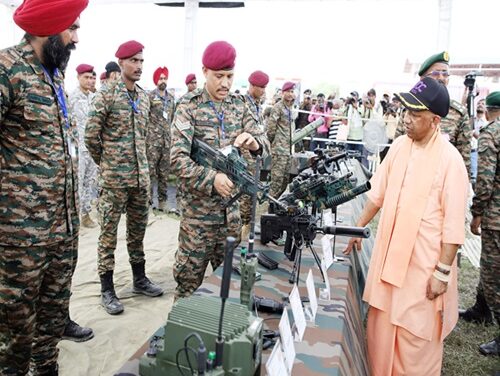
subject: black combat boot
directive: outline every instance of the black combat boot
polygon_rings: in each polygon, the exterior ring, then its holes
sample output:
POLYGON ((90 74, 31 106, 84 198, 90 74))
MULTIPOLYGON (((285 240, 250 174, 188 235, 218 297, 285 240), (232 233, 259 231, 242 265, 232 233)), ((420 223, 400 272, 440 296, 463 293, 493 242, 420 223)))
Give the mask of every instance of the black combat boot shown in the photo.
POLYGON ((470 322, 487 325, 492 325, 493 323, 492 314, 490 309, 487 304, 483 293, 478 291, 475 304, 471 307, 465 310, 459 310, 459 317, 465 321, 470 322))
POLYGON ((483 355, 490 356, 500 356, 500 336, 498 336, 498 337, 487 343, 483 344, 479 346, 479 350, 483 355))
POLYGON ((100 276, 101 284, 101 305, 105 308, 106 312, 112 315, 116 315, 121 313, 125 310, 123 306, 117 297, 114 289, 113 276, 113 271, 107 271, 106 273, 100 276))
POLYGON ((153 283, 146 277, 145 272, 145 261, 134 264, 131 264, 132 268, 133 276, 133 293, 146 295, 148 296, 155 297, 159 296, 163 294, 163 290, 157 285, 153 283))
POLYGON ((66 340, 70 340, 76 342, 84 342, 89 340, 93 338, 94 334, 92 329, 87 327, 82 327, 68 317, 68 320, 63 334, 62 339, 66 340))

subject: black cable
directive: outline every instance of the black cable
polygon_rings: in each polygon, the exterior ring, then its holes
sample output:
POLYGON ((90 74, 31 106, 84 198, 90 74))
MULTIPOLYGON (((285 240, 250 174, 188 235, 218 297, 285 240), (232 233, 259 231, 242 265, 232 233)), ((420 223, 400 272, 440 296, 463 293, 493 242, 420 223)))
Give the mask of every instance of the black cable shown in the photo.
MULTIPOLYGON (((191 362, 186 349, 190 349, 194 352, 192 348, 188 346, 188 340, 195 336, 199 343, 199 345, 203 345, 203 347, 205 346, 203 341, 201 337, 198 333, 194 332, 192 332, 185 338, 184 343, 184 349, 180 349, 185 351, 186 358, 192 374, 193 374, 193 370, 191 362)), ((195 351, 195 358, 198 359, 197 357, 197 353, 195 351)))
POLYGON ((184 347, 180 349, 179 349, 176 354, 176 365, 178 369, 182 376, 186 376, 180 367, 179 360, 179 354, 183 351, 185 351, 187 359, 190 369, 191 375, 194 375, 194 372, 192 367, 190 361, 188 354, 188 350, 192 351, 195 357, 196 357, 197 354, 196 353, 191 347, 184 347))

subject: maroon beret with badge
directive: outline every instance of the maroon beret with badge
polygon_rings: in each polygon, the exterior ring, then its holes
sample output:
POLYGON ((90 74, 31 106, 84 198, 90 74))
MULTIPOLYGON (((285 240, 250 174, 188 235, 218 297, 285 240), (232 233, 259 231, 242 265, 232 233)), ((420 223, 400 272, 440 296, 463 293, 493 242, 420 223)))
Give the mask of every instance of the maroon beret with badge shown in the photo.
POLYGON ((86 64, 81 64, 76 67, 76 72, 79 74, 87 73, 91 73, 94 71, 94 67, 92 65, 86 64))
POLYGON ((138 53, 143 51, 144 47, 142 44, 134 40, 130 40, 120 45, 118 49, 115 54, 116 57, 120 59, 126 59, 131 57, 137 54, 138 53))
POLYGON ((250 75, 248 79, 249 83, 253 85, 258 87, 265 88, 267 85, 269 81, 269 76, 265 73, 261 71, 257 70, 250 75))
POLYGON ((106 72, 102 72, 100 75, 100 80, 105 80, 106 78, 106 72))
POLYGON ((191 73, 187 75, 185 80, 185 84, 187 85, 193 81, 194 80, 196 80, 196 78, 195 74, 191 73))
POLYGON ((281 90, 283 91, 281 92, 285 92, 286 91, 295 89, 295 83, 289 81, 284 83, 281 90))
POLYGON ((211 70, 229 70, 233 69, 235 65, 236 51, 234 47, 227 42, 223 41, 217 41, 208 45, 203 54, 202 60, 203 66, 211 70))
POLYGON ((36 36, 49 36, 58 34, 69 28, 77 19, 82 11, 87 7, 89 0, 25 0, 16 10, 13 16, 13 20, 21 29, 30 34, 36 36))

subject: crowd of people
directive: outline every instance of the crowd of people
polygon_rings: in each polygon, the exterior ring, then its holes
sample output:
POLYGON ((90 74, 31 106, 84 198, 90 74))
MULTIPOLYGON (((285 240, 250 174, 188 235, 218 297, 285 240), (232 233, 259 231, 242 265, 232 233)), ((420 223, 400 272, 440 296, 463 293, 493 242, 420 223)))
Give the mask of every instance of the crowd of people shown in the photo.
MULTIPOLYGON (((69 319, 71 280, 77 263, 79 227, 101 227, 97 250, 102 307, 111 315, 124 313, 124 307, 114 289, 113 276, 118 224, 123 213, 127 216, 127 248, 133 276, 133 292, 158 298, 165 291, 147 277, 143 242, 154 193, 158 196, 158 211, 171 211, 166 200, 169 173, 177 177, 177 206, 180 223, 178 246, 173 267, 176 300, 189 296, 201 285, 209 262, 214 270, 223 262, 225 238, 232 235, 239 241, 250 220, 250 198, 245 197, 226 208, 222 202, 234 193, 235 185, 224 173, 197 164, 191 157, 193 140, 201 140, 216 148, 238 147, 251 166, 257 157, 271 157, 270 194, 279 198, 289 184, 293 132, 322 116, 323 120, 308 148, 321 148, 333 132, 337 141, 345 141, 347 149, 360 150, 364 164, 369 153, 363 148, 363 129, 369 120, 382 120, 390 146, 383 154, 381 164, 373 177, 366 205, 356 225, 365 226, 382 209, 364 295, 369 306, 367 334, 369 364, 373 375, 440 375, 445 337, 453 330, 458 318, 456 251, 465 239, 465 217, 470 180, 474 183, 471 230, 482 238, 480 279, 475 306, 459 313, 464 320, 490 324, 500 320, 499 252, 500 238, 499 156, 500 92, 490 93, 478 108, 473 130, 465 108, 448 95, 449 57, 445 51, 431 56, 420 66, 420 79, 411 90, 377 101, 374 89, 361 98, 355 90, 345 99, 307 91, 296 112, 296 84, 285 81, 271 107, 262 108, 269 76, 258 69, 249 76, 246 94, 231 92, 236 62, 236 49, 224 40, 208 44, 201 61, 205 85, 198 89, 195 74, 186 76, 186 94, 176 100, 168 90, 169 69, 158 66, 152 78, 156 89, 147 92, 138 85, 145 60, 142 43, 132 40, 117 46, 116 61, 107 64, 97 91, 95 67, 83 61, 76 69, 79 86, 67 96, 64 86, 67 62, 78 41, 79 17, 89 0, 25 0, 14 13, 14 20, 26 33, 20 43, 0 52, 0 374, 9 375, 58 375, 58 342, 63 338, 85 342, 95 334, 69 319), (98 224, 89 216, 96 199, 98 224)), ((479 347, 484 355, 499 356, 499 336, 479 347)), ((352 238, 344 253, 361 248, 361 240, 352 238)))

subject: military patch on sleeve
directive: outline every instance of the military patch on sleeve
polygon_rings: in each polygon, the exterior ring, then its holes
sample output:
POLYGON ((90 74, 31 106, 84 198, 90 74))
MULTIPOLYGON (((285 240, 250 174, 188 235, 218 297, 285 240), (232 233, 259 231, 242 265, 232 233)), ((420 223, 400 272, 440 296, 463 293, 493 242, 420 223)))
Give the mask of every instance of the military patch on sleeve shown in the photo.
POLYGON ((191 124, 188 122, 182 122, 179 120, 178 119, 175 123, 175 125, 179 131, 183 132, 184 131, 190 128, 191 124))

